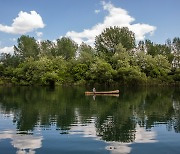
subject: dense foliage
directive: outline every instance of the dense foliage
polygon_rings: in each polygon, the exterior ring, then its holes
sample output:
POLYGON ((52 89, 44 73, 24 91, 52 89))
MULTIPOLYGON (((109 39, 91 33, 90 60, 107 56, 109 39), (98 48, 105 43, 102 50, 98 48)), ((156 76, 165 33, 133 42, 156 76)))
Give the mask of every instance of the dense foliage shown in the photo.
POLYGON ((33 85, 44 85, 67 84, 92 84, 96 83, 103 84, 128 84, 132 85, 137 84, 175 84, 180 82, 180 37, 175 37, 172 41, 168 39, 165 44, 156 44, 148 40, 140 41, 136 47, 134 33, 126 27, 121 28, 117 27, 111 27, 105 29, 100 35, 96 36, 94 48, 84 43, 82 43, 79 47, 78 44, 69 38, 64 37, 60 39, 58 39, 54 42, 47 40, 39 42, 32 37, 23 35, 17 40, 17 46, 14 46, 14 53, 13 55, 2 53, 0 59, 0 84, 8 84, 33 85))

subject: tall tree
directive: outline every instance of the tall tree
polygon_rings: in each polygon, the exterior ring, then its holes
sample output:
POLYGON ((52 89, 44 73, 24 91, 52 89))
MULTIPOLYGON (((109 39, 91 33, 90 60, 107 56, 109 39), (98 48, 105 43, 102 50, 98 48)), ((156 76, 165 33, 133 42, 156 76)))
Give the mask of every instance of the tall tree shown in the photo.
POLYGON ((93 60, 94 60, 95 56, 95 50, 90 46, 84 43, 82 43, 79 48, 78 50, 79 52, 78 60, 82 63, 84 63, 88 65, 88 67, 93 60))
POLYGON ((139 47, 137 47, 139 51, 146 52, 146 49, 145 42, 141 40, 140 42, 139 40, 138 46, 139 47))
POLYGON ((179 37, 175 37, 173 40, 173 46, 175 51, 179 53, 180 53, 180 38, 179 37))
POLYGON ((107 55, 112 56, 115 52, 116 54, 116 46, 121 43, 124 49, 125 48, 127 50, 133 49, 135 46, 135 34, 126 27, 122 27, 122 28, 115 26, 114 27, 106 28, 100 35, 96 36, 95 41, 95 49, 96 49, 98 54, 101 55, 102 53, 107 55))
POLYGON ((175 68, 180 68, 180 38, 179 37, 175 37, 173 40, 172 44, 173 46, 173 51, 175 58, 174 56, 173 64, 175 68))
POLYGON ((151 40, 146 40, 145 43, 145 48, 147 52, 147 54, 152 55, 154 57, 158 55, 162 55, 167 57, 169 62, 171 63, 174 57, 172 53, 172 52, 169 40, 168 41, 166 44, 156 44, 150 41, 151 40))
POLYGON ((8 53, 1 53, 0 63, 5 67, 17 67, 20 62, 21 62, 19 58, 20 57, 18 57, 14 55, 12 55, 8 53))
POLYGON ((46 41, 41 41, 40 44, 40 52, 41 56, 55 56, 55 43, 53 43, 53 42, 49 40, 44 40, 46 41))
POLYGON ((29 58, 27 57, 32 57, 36 59, 37 59, 38 54, 39 56, 39 51, 40 51, 37 43, 34 37, 33 37, 22 35, 19 39, 18 37, 17 44, 19 45, 15 46, 14 47, 14 51, 16 56, 18 56, 22 59, 29 58))
POLYGON ((145 45, 147 52, 147 54, 154 56, 157 55, 157 52, 154 46, 154 43, 149 40, 145 40, 145 45))
POLYGON ((69 60, 73 58, 75 58, 77 49, 78 49, 78 44, 69 38, 65 37, 64 37, 60 39, 57 39, 57 47, 56 56, 62 56, 65 60, 69 60))

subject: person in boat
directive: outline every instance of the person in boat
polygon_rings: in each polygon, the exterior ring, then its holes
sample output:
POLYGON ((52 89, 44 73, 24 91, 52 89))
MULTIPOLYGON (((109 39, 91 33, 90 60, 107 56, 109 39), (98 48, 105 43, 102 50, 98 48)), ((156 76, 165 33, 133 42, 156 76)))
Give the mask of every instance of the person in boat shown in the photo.
POLYGON ((97 92, 96 91, 95 87, 94 89, 93 87, 93 93, 97 92))

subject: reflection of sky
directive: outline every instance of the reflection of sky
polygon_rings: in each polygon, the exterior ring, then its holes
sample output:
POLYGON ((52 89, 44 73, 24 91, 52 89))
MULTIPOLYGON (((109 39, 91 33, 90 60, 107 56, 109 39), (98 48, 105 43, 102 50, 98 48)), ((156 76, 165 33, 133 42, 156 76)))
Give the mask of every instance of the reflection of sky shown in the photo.
POLYGON ((81 124, 80 123, 76 125, 71 127, 71 129, 69 133, 72 134, 82 134, 84 138, 85 137, 97 137, 96 132, 96 128, 94 122, 95 121, 93 117, 91 120, 91 123, 89 123, 85 125, 81 126, 83 125, 81 124))
MULTIPOLYGON (((106 147, 107 150, 111 150, 111 152, 117 154, 115 153, 124 154, 129 153, 131 152, 131 148, 130 145, 134 143, 154 143, 158 141, 156 139, 155 141, 156 135, 157 134, 153 131, 147 131, 143 128, 138 125, 136 126, 135 141, 131 143, 109 142, 108 141, 109 145, 110 146, 106 147)), ((94 123, 90 123, 85 126, 78 125, 76 126, 72 126, 70 133, 71 134, 81 134, 85 137, 94 137, 96 139, 100 139, 100 137, 97 137, 96 134, 96 130, 95 125, 94 123), (78 132, 76 131, 79 130, 78 132)))
POLYGON ((24 135, 20 134, 16 134, 16 132, 14 131, 8 130, 10 131, 1 131, 0 136, 0 140, 5 139, 10 139, 12 140, 11 143, 13 146, 14 147, 18 149, 17 154, 20 154, 27 153, 27 150, 29 154, 33 154, 36 152, 33 150, 40 148, 42 143, 42 137, 40 136, 24 135))
MULTIPOLYGON (((114 142, 106 142, 110 145, 106 147, 106 149, 111 151, 111 153, 117 154, 115 153, 122 154, 130 153, 132 149, 131 149, 130 145, 131 145, 135 143, 155 143, 157 142, 156 137, 156 132, 152 131, 147 131, 142 127, 141 127, 137 124, 136 128, 135 139, 132 143, 128 143, 114 142)), ((95 122, 95 118, 91 118, 91 123, 89 123, 84 126, 81 125, 83 124, 80 124, 81 119, 80 118, 78 115, 78 113, 76 110, 76 115, 79 122, 76 126, 72 126, 71 129, 70 134, 81 134, 85 137, 93 137, 98 140, 101 138, 99 137, 97 137, 96 132, 95 122), (78 130, 80 131, 77 131, 78 130)))
MULTIPOLYGON (((102 138, 96 136, 96 129, 95 125, 96 117, 89 118, 85 124, 82 124, 82 121, 86 121, 80 115, 78 109, 75 110, 75 116, 77 117, 77 121, 71 125, 71 129, 68 131, 68 135, 62 135, 58 136, 57 134, 59 133, 56 129, 56 125, 51 126, 49 133, 47 130, 42 138, 43 131, 42 128, 36 127, 35 132, 34 130, 34 135, 21 134, 17 134, 16 125, 12 125, 13 114, 6 114, 1 112, 0 117, 0 145, 3 140, 8 140, 9 138, 12 147, 17 150, 16 154, 24 154, 26 153, 33 154, 40 149, 39 148, 51 151, 51 146, 54 146, 54 143, 60 143, 61 145, 57 144, 56 151, 62 150, 66 150, 73 145, 72 151, 77 148, 84 151, 98 144, 96 141, 100 141, 105 142, 100 139, 102 138), (77 138, 77 136, 82 139, 83 136, 85 140, 79 140, 81 141, 76 140, 76 142, 72 139, 77 138), (93 146, 88 146, 92 143, 90 140, 94 141, 93 146), (41 148, 42 146, 42 141, 43 139, 43 144, 45 148, 41 148), (59 142, 53 142, 57 140, 59 142), (69 135, 71 135, 71 139, 69 135), (86 147, 84 146, 89 145, 86 147)), ((158 125, 149 131, 148 131, 141 127, 137 123, 135 130, 136 130, 135 135, 135 140, 130 143, 112 142, 108 142, 102 145, 101 146, 104 151, 109 150, 108 152, 115 154, 137 153, 137 148, 142 153, 143 145, 145 150, 153 149, 154 151, 158 149, 162 149, 162 146, 167 145, 164 149, 165 150, 158 153, 162 153, 165 151, 169 152, 172 148, 176 147, 176 151, 180 145, 179 135, 173 131, 167 133, 166 125, 158 125), (150 147, 155 147, 155 150, 152 148, 150 147)), ((96 149, 100 149, 97 145, 96 149)))
POLYGON ((156 135, 157 134, 153 131, 147 131, 142 127, 141 127, 138 125, 136 126, 135 141, 131 143, 127 143, 113 142, 107 142, 110 144, 107 148, 107 149, 112 151, 113 154, 117 154, 115 153, 121 154, 125 154, 130 153, 132 149, 131 149, 130 145, 134 143, 154 143, 158 141, 156 139, 155 141, 156 135))
POLYGON ((11 141, 11 145, 15 148, 17 149, 17 154, 33 154, 36 152, 33 150, 40 148, 42 145, 42 136, 38 136, 23 134, 17 134, 18 132, 16 130, 15 126, 13 125, 12 124, 13 115, 11 114, 0 114, 0 143, 4 140, 10 139, 11 141))
POLYGON ((8 128, 14 128, 15 130, 15 125, 12 125, 13 118, 13 114, 0 114, 0 131, 5 129, 8 128))
POLYGON ((87 120, 90 122, 82 126, 81 120, 81 116, 79 116, 79 112, 78 109, 75 109, 75 116, 77 117, 77 121, 75 125, 70 127, 72 128, 71 129, 69 133, 72 134, 81 134, 85 137, 97 137, 96 132, 95 121, 95 117, 93 117, 87 120))

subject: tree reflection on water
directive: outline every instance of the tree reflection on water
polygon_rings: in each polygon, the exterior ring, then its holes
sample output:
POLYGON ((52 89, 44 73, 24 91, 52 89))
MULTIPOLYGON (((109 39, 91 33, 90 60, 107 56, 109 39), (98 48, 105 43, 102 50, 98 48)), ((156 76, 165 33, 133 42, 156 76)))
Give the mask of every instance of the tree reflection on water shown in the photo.
MULTIPOLYGON (((78 127, 78 129, 83 128, 90 128, 87 132, 93 136, 99 137, 103 140, 111 142, 112 141, 116 141, 125 143, 136 142, 139 134, 143 133, 142 129, 148 133, 155 126, 162 124, 166 124, 168 132, 172 130, 179 134, 180 130, 180 98, 179 94, 180 90, 179 88, 160 88, 126 89, 120 91, 120 97, 115 97, 97 96, 94 101, 92 96, 85 96, 84 94, 85 88, 65 87, 56 87, 54 90, 47 87, 0 87, 0 112, 6 114, 10 113, 13 114, 13 122, 16 126, 16 130, 26 132, 33 131, 35 127, 47 128, 51 129, 54 125, 59 133, 73 133, 73 129, 78 127)), ((152 140, 155 134, 151 133, 152 140)))

